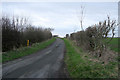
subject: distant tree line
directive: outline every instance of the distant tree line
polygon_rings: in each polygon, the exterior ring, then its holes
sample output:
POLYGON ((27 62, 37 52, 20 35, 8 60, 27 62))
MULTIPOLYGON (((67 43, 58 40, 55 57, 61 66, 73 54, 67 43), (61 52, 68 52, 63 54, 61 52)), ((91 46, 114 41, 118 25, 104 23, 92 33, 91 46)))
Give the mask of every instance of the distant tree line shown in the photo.
POLYGON ((49 28, 43 28, 34 26, 30 24, 27 18, 22 18, 14 17, 10 18, 5 16, 2 16, 2 19, 0 24, 2 24, 2 50, 3 52, 15 49, 16 48, 18 48, 22 46, 26 46, 27 42, 28 39, 30 41, 30 45, 32 45, 32 44, 37 42, 41 42, 45 40, 50 39, 52 36, 51 30, 53 29, 49 28))
POLYGON ((99 22, 99 24, 95 24, 95 25, 89 27, 85 30, 80 31, 73 33, 70 34, 70 38, 68 34, 66 34, 66 38, 68 38, 76 42, 77 45, 82 47, 84 49, 90 51, 97 51, 96 54, 98 57, 102 57, 100 56, 106 51, 108 43, 111 41, 115 34, 115 29, 117 25, 116 22, 116 20, 110 20, 110 18, 108 15, 108 19, 102 22, 99 22), (109 37, 111 34, 111 38, 110 36, 111 39, 108 39, 108 35, 109 37))

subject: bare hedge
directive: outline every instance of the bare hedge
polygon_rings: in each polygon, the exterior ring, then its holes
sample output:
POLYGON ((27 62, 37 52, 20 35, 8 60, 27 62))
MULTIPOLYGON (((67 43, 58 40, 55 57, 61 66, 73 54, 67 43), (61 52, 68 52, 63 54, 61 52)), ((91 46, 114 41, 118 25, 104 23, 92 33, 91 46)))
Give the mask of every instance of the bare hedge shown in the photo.
POLYGON ((110 20, 109 16, 108 19, 102 22, 99 22, 99 24, 96 24, 87 28, 86 30, 75 32, 77 33, 71 33, 70 35, 70 39, 76 41, 77 45, 80 46, 85 49, 91 51, 95 51, 99 50, 99 55, 100 57, 105 50, 106 50, 107 44, 111 41, 115 34, 115 28, 117 27, 116 20, 110 20), (108 36, 112 36, 110 38, 112 39, 108 39, 108 36))
POLYGON ((3 16, 2 19, 2 24, 1 22, 2 26, 2 50, 3 52, 6 51, 12 50, 16 48, 18 48, 22 46, 26 46, 27 39, 28 40, 30 41, 30 45, 31 44, 38 42, 41 42, 48 39, 52 37, 51 28, 40 28, 30 25, 26 18, 18 18, 16 17, 10 18, 3 16))

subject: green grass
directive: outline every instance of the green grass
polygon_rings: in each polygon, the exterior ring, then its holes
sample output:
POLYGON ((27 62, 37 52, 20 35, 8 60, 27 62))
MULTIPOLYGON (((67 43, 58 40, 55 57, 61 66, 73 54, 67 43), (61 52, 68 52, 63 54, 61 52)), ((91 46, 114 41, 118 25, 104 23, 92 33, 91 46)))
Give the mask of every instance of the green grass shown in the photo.
MULTIPOLYGON (((110 44, 110 49, 116 52, 120 52, 120 48, 119 50, 118 45, 120 45, 120 42, 117 40, 120 38, 114 38, 110 41, 109 46, 110 44)), ((110 39, 109 37, 108 39, 110 39)))
POLYGON ((87 54, 79 48, 73 44, 70 43, 73 43, 69 40, 65 39, 63 39, 65 43, 67 51, 65 58, 65 62, 67 66, 68 71, 71 78, 116 78, 118 77, 117 66, 118 63, 116 62, 110 62, 110 63, 106 65, 101 65, 104 63, 100 62, 95 62, 89 59, 95 59, 94 57, 92 58, 87 54), (75 49, 76 47, 79 51, 79 52, 75 50, 77 49, 75 49))
POLYGON ((2 55, 2 62, 6 62, 9 61, 22 57, 36 52, 40 50, 45 48, 51 44, 56 40, 56 38, 52 38, 52 39, 39 43, 36 43, 31 46, 27 47, 23 47, 16 50, 7 52, 2 55))

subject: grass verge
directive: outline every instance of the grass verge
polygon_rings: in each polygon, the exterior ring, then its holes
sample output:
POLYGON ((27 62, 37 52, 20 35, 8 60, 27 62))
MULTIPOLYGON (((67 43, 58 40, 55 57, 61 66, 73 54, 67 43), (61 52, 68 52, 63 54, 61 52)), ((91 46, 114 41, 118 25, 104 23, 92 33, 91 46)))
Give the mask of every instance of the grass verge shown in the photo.
POLYGON ((56 38, 52 38, 52 39, 39 43, 36 43, 31 46, 27 47, 23 47, 16 50, 7 52, 2 55, 2 61, 3 63, 9 61, 22 57, 33 53, 37 52, 37 51, 45 48, 51 44, 56 40, 56 38))
POLYGON ((72 43, 71 41, 67 39, 63 39, 65 43, 67 51, 65 58, 65 62, 67 66, 68 71, 71 78, 117 78, 118 76, 118 66, 117 64, 119 63, 115 62, 110 62, 107 64, 106 65, 99 61, 94 61, 96 60, 93 56, 92 58, 86 53, 85 53, 79 48, 73 44, 72 46, 71 42, 72 43), (76 48, 80 51, 78 51, 74 48, 76 48))

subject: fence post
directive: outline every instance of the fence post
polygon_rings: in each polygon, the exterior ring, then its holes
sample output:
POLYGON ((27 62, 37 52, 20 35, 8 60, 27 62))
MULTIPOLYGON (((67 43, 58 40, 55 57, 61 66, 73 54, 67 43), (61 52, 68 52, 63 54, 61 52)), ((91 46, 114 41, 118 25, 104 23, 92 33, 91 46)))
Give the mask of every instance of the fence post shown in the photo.
POLYGON ((29 46, 29 40, 27 40, 27 46, 29 46))

